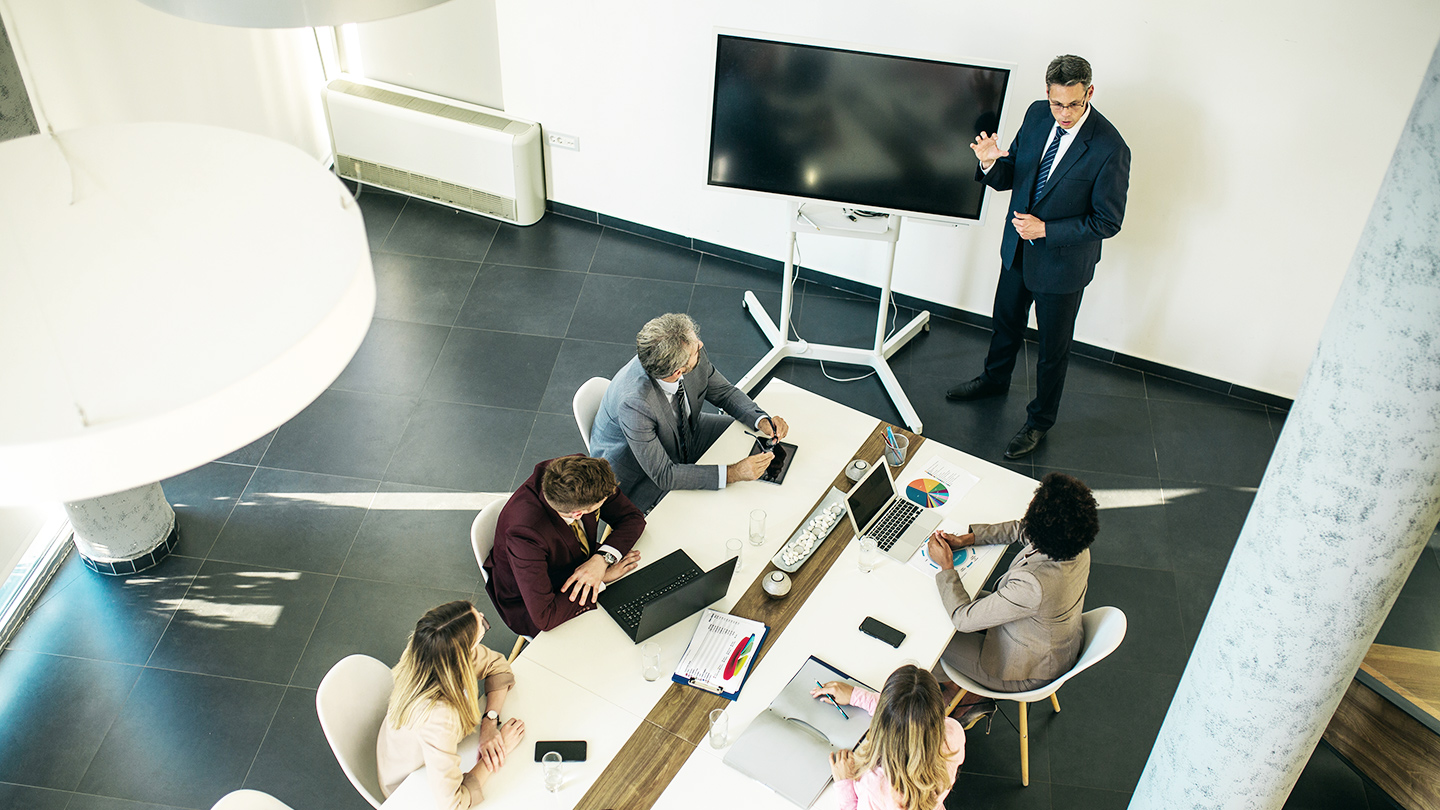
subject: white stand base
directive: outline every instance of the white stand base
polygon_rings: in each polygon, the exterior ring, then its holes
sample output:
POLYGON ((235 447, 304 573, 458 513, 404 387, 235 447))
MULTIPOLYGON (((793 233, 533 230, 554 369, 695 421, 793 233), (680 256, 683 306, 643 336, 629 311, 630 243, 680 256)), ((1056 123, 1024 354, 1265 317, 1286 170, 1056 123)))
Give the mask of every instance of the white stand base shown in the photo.
POLYGON ((829 221, 845 214, 842 209, 824 209, 813 204, 801 206, 792 203, 788 247, 783 278, 780 326, 776 324, 752 292, 747 290, 742 303, 772 345, 772 349, 735 384, 741 390, 747 392, 782 360, 789 358, 834 362, 867 367, 874 370, 909 429, 916 434, 922 433, 922 422, 889 365, 887 359, 923 330, 929 331, 930 311, 921 312, 889 339, 885 338, 887 316, 890 304, 895 246, 899 229, 899 218, 894 216, 883 232, 859 232, 850 228, 832 227, 829 221), (874 348, 868 349, 816 343, 788 339, 793 292, 795 236, 797 231, 801 232, 889 241, 886 273, 880 300, 874 348))

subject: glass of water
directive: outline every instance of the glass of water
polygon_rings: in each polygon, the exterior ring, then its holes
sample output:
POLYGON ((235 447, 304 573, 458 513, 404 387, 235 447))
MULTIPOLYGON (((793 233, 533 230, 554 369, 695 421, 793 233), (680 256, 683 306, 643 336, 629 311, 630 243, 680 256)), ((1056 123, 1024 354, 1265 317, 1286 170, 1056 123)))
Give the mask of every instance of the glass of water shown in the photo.
POLYGON ((563 764, 561 754, 556 751, 549 751, 542 756, 542 764, 544 783, 548 792, 558 792, 563 784, 563 764))
POLYGON ((875 539, 868 535, 860 538, 859 545, 858 567, 863 574, 872 572, 879 559, 880 553, 875 539))
POLYGON ((659 659, 661 649, 657 642, 646 642, 641 646, 642 668, 642 673, 645 679, 652 682, 657 680, 660 674, 659 659))
POLYGON ((755 509, 750 512, 749 521, 749 542, 753 545, 758 546, 763 544, 765 540, 765 534, 766 512, 760 509, 755 509))
POLYGON ((724 708, 712 710, 709 714, 709 738, 711 746, 718 749, 724 747, 727 741, 728 725, 728 719, 724 708))
POLYGON ((737 558, 737 569, 743 564, 742 552, 743 550, 743 542, 738 538, 731 538, 726 541, 726 551, 727 559, 731 557, 737 558))

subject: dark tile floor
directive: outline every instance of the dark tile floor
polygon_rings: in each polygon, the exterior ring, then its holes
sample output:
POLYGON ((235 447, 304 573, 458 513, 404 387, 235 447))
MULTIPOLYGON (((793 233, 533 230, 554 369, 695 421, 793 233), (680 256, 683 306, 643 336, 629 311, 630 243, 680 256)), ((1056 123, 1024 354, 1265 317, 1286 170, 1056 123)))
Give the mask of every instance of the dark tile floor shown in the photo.
MULTIPOLYGON (((316 720, 313 690, 336 659, 358 651, 393 662, 413 621, 428 607, 456 598, 486 599, 466 537, 481 493, 513 489, 539 460, 584 449, 570 411, 571 394, 589 376, 609 376, 633 355, 633 334, 647 318, 672 309, 693 313, 717 367, 736 380, 767 347, 739 304, 745 288, 778 312, 780 281, 770 272, 555 214, 524 230, 368 189, 360 198, 374 255, 379 295, 375 322, 352 364, 314 404, 276 431, 216 461, 163 482, 181 517, 179 552, 156 569, 129 578, 98 578, 70 559, 0 659, 0 806, 17 810, 207 808, 224 793, 243 786, 269 791, 299 810, 366 807, 332 758, 316 720)), ((1127 804, 1225 566, 1284 417, 1282 412, 1077 356, 1072 363, 1060 423, 1033 458, 1007 466, 1031 476, 1065 469, 1095 487, 1103 510, 1088 603, 1119 605, 1131 619, 1130 637, 1114 656, 1065 687, 1061 716, 1041 706, 1032 713, 1032 786, 1021 788, 1013 705, 988 735, 972 735, 953 807, 1120 808, 1127 804)), ((989 340, 987 331, 937 318, 931 329, 894 358, 895 369, 933 438, 995 461, 1020 423, 1033 388, 1033 357, 1005 397, 959 407, 944 401, 945 388, 977 371, 989 340)), ((806 339, 866 346, 873 337, 874 301, 804 282, 795 298, 796 328, 806 339)), ((1381 641, 1440 649, 1440 558, 1431 547, 1417 566, 1380 636, 1381 641)), ((1380 808, 1385 801, 1322 745, 1287 808, 1380 808)), ((892 422, 900 420, 875 378, 841 385, 808 363, 782 366, 775 375, 892 422)), ((507 651, 514 638, 496 621, 485 642, 507 651)), ((855 376, 854 369, 831 366, 831 377, 855 376)))

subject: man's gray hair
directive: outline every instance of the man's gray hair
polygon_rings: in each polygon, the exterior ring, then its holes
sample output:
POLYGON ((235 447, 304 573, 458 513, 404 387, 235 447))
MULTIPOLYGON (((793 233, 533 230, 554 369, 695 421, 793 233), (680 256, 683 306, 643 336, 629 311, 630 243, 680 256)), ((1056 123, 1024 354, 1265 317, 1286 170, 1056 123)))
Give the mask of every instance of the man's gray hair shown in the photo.
POLYGON ((644 370, 651 376, 658 379, 668 377, 688 364, 692 346, 698 338, 698 327, 691 317, 682 313, 667 313, 651 320, 642 327, 636 338, 637 355, 644 370))
POLYGON ((1078 84, 1082 85, 1087 88, 1091 85, 1092 79, 1091 67, 1087 60, 1079 56, 1066 54, 1058 56, 1048 65, 1045 75, 1046 85, 1072 86, 1078 84))

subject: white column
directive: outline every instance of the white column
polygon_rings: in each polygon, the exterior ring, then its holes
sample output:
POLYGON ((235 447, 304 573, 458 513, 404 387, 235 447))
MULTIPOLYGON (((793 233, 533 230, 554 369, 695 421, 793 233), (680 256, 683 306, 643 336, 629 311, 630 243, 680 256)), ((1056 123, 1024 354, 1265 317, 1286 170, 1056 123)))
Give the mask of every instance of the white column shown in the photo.
POLYGON ((63 504, 74 530, 74 542, 84 561, 91 569, 103 574, 122 575, 144 570, 154 565, 168 555, 178 541, 175 514, 158 482, 120 492, 63 504))
MULTIPOLYGON (((1281 808, 1440 517, 1440 135, 1440 54, 1433 57, 1294 407, 1288 419, 1130 806, 1134 809, 1211 808, 1281 808)), ((1304 234, 1276 234, 1277 239, 1304 239, 1304 234)))

